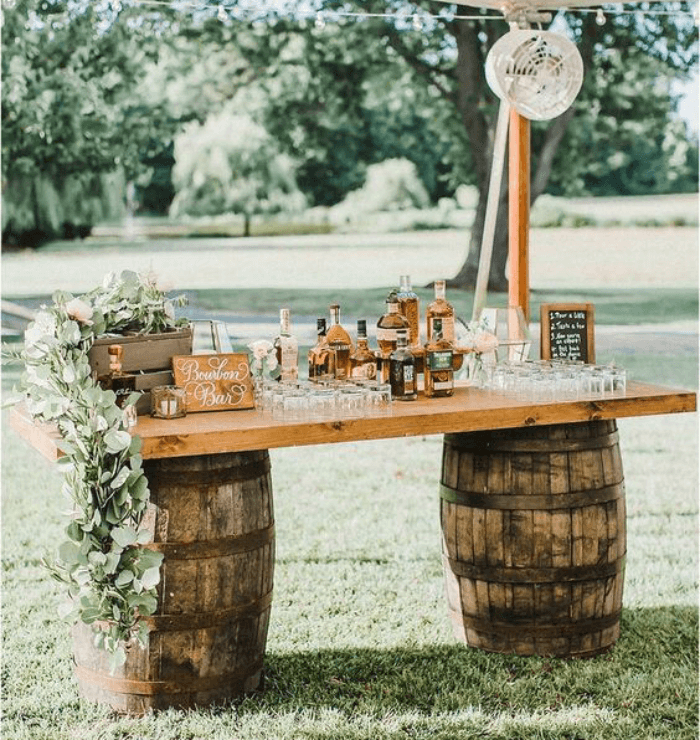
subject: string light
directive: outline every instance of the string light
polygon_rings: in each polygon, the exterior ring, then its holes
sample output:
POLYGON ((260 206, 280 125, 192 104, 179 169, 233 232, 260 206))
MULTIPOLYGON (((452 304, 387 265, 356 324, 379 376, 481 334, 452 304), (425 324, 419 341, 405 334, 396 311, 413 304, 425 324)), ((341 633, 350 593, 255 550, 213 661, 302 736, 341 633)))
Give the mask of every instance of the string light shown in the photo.
POLYGON ((421 31, 423 28, 423 23, 419 16, 417 15, 413 15, 412 21, 412 25, 413 29, 417 31, 421 31))
POLYGON ((217 14, 218 20, 224 23, 228 21, 228 15, 224 7, 220 5, 218 8, 217 14))
POLYGON ((316 14, 315 23, 315 27, 321 30, 325 27, 326 23, 322 13, 320 11, 316 14))
POLYGON ((602 9, 603 8, 599 8, 596 14, 596 21, 597 25, 601 26, 605 25, 607 19, 602 9))

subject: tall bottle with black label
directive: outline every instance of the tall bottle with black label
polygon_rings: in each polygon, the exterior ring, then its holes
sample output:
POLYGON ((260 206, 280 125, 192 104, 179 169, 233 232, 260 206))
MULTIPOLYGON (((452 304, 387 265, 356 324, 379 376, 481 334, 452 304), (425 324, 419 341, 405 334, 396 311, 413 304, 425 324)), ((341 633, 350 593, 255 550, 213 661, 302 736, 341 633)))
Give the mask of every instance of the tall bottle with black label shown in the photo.
POLYGON ((389 360, 389 380, 391 387, 392 398, 403 401, 411 401, 417 399, 417 378, 415 358, 408 346, 408 329, 398 330, 397 347, 391 354, 389 360))
POLYGON ((313 381, 332 380, 335 376, 335 355, 328 344, 327 337, 326 318, 317 318, 317 343, 308 351, 308 371, 309 379, 313 381))
POLYGON ((327 334, 327 341, 335 356, 335 378, 341 380, 345 380, 349 378, 350 374, 350 356, 353 351, 354 347, 353 341, 348 333, 340 323, 340 309, 339 304, 331 304, 330 309, 330 316, 331 322, 327 334))
POLYGON ((407 320, 409 324, 409 338, 408 342, 410 347, 415 348, 420 347, 420 320, 419 297, 414 291, 412 287, 410 276, 403 274, 400 278, 400 287, 397 296, 399 304, 399 311, 407 320))
POLYGON ((283 382, 290 382, 298 380, 298 342, 296 337, 292 335, 290 317, 290 311, 287 307, 280 309, 280 330, 279 334, 274 341, 278 363, 281 371, 280 380, 283 382))
POLYGON ((453 349, 453 344, 443 338, 442 319, 436 317, 433 321, 433 338, 425 346, 424 373, 424 389, 426 397, 442 397, 454 395, 453 349))
POLYGON ((433 336, 433 323, 436 318, 442 319, 442 328, 443 338, 450 342, 454 342, 454 310, 452 306, 445 298, 445 280, 436 280, 434 284, 435 294, 435 298, 428 306, 426 312, 427 336, 428 341, 432 340, 433 336))

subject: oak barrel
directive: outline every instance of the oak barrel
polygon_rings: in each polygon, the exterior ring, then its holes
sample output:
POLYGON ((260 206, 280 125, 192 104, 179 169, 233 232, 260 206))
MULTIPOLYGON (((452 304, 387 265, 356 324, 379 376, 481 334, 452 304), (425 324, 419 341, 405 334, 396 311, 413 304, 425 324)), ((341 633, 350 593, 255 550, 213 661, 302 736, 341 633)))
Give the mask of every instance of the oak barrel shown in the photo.
POLYGON ((143 463, 151 491, 150 507, 142 525, 153 533, 153 543, 144 546, 164 553, 158 590, 159 606, 156 615, 146 618, 150 628, 147 646, 129 645, 126 664, 111 675, 108 654, 94 647, 92 628, 81 623, 74 630, 74 661, 80 692, 86 699, 110 705, 117 712, 135 715, 158 709, 199 707, 222 702, 259 688, 271 606, 274 560, 274 528, 270 462, 267 450, 256 451, 153 460, 143 463))
POLYGON ((624 484, 616 421, 612 420, 446 435, 444 439, 441 490, 441 518, 447 598, 456 637, 471 646, 498 653, 568 657, 588 657, 610 649, 619 636, 626 537, 624 484))

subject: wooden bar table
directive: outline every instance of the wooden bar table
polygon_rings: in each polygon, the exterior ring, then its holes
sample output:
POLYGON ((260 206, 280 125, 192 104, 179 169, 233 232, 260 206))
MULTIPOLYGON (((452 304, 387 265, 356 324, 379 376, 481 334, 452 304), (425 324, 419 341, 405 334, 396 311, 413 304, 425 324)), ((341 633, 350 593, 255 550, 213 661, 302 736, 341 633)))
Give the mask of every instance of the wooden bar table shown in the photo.
MULTIPOLYGON (((452 397, 392 403, 391 415, 322 421, 280 421, 254 410, 205 412, 169 421, 140 416, 134 432, 143 439, 142 453, 151 492, 151 509, 143 522, 153 533, 151 548, 164 552, 157 614, 147 619, 151 630, 147 648, 131 648, 123 671, 110 675, 107 659, 91 646, 90 628, 80 625, 73 634, 76 671, 82 695, 133 715, 164 707, 203 706, 254 690, 260 682, 271 603, 274 560, 274 534, 269 449, 412 436, 444 434, 442 477, 439 486, 447 599, 456 636, 472 647, 524 655, 590 656, 608 650, 618 637, 626 543, 624 488, 616 425, 618 418, 696 411, 696 393, 630 381, 624 394, 567 401, 534 403, 503 391, 458 387, 452 397)), ((60 455, 51 429, 35 424, 19 406, 10 417, 14 429, 51 460, 60 455)))

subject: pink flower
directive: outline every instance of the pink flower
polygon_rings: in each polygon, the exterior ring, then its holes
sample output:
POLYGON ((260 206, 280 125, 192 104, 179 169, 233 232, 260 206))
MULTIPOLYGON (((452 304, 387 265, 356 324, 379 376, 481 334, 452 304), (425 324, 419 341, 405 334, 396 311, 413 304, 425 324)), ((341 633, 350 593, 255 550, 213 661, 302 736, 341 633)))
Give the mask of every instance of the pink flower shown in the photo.
POLYGON ((90 326, 94 323, 90 320, 93 314, 93 308, 89 305, 79 298, 74 298, 66 304, 66 310, 69 317, 84 325, 90 326))

